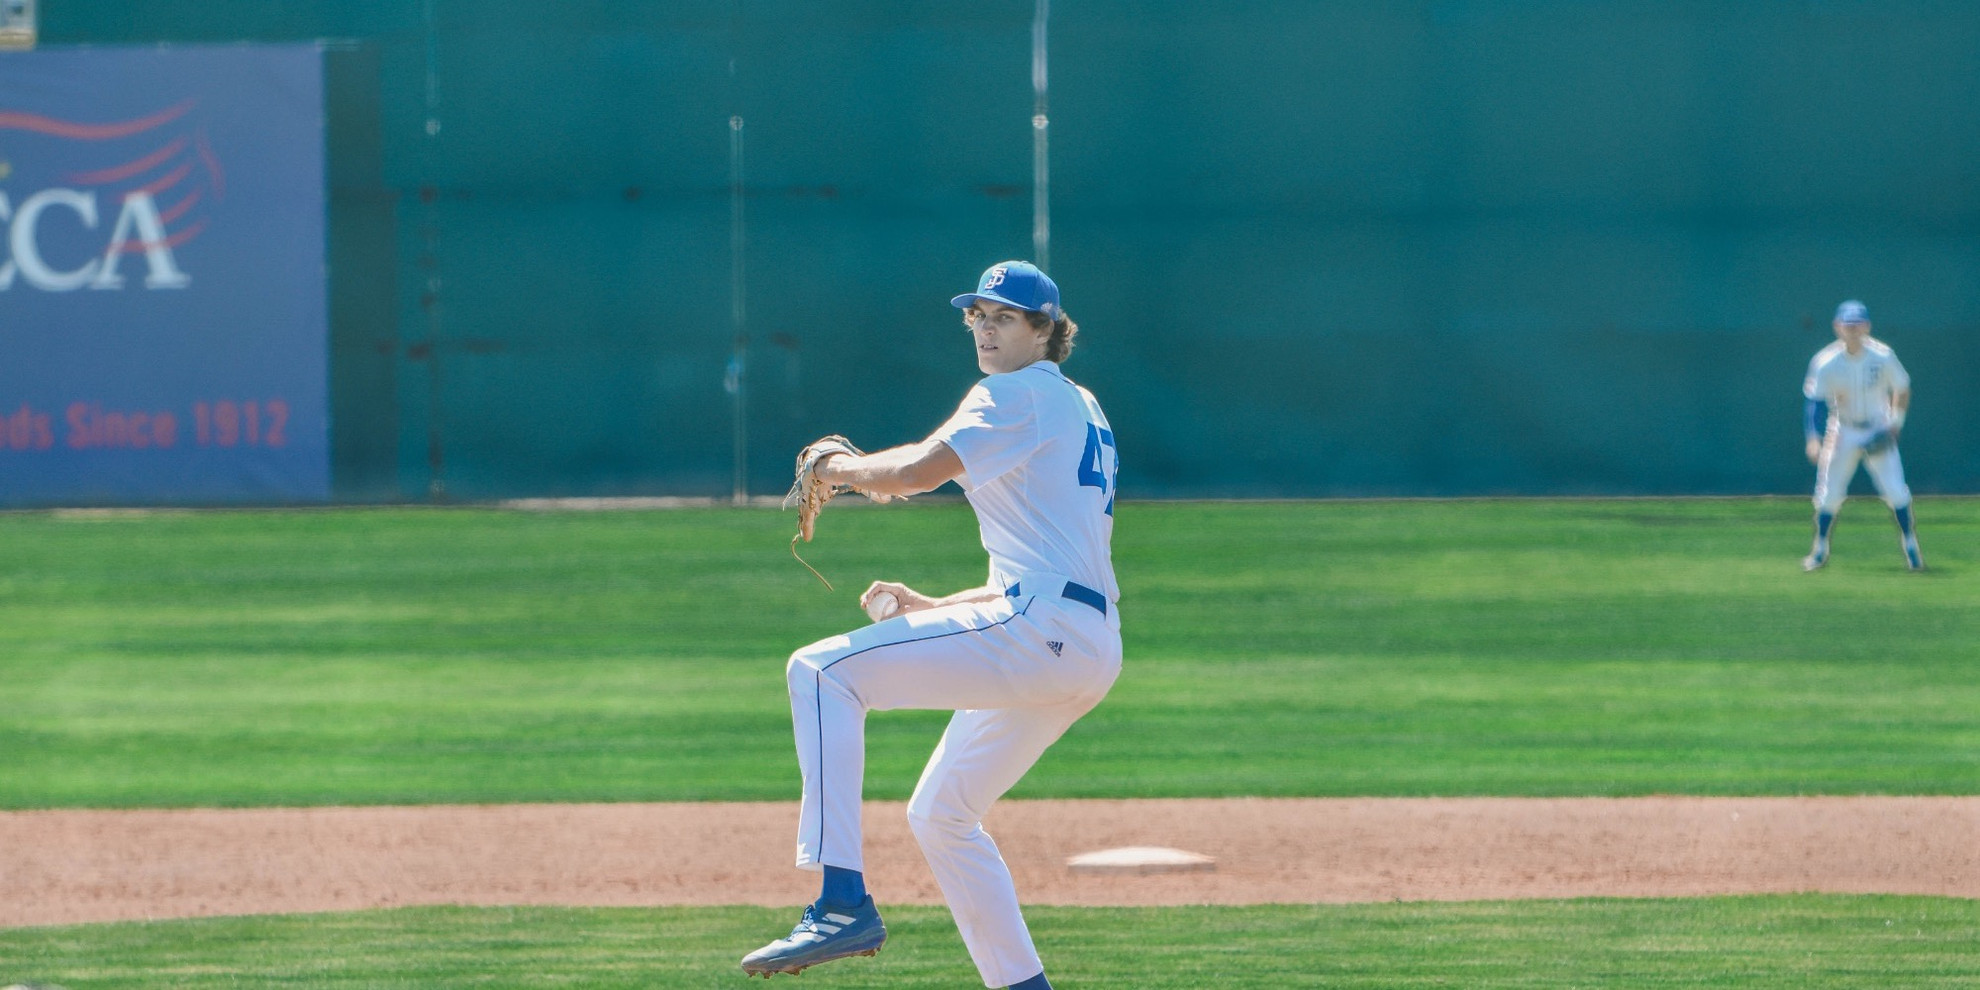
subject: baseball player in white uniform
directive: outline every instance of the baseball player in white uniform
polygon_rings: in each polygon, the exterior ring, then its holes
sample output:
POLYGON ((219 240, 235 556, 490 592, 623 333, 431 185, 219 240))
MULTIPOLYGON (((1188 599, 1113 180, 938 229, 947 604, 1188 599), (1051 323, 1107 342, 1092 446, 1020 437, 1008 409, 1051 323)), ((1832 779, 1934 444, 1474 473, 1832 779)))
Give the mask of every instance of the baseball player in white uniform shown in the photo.
POLYGON ((1909 569, 1920 570, 1924 567, 1915 532, 1911 503, 1897 444, 1911 400, 1910 378, 1890 346, 1869 336, 1872 326, 1864 303, 1850 299, 1839 306, 1832 325, 1838 340, 1822 349, 1812 359, 1804 382, 1806 454, 1818 466, 1814 493, 1816 533, 1813 548, 1802 564, 1811 572, 1827 564, 1831 529, 1860 462, 1867 469, 1878 491, 1893 512, 1901 531, 1901 545, 1909 569))
POLYGON ((982 822, 986 812, 1072 724, 1107 695, 1122 659, 1116 583, 1110 556, 1117 463, 1113 433, 1095 397, 1060 371, 1078 328, 1065 315, 1055 283, 1032 264, 1012 260, 984 271, 976 290, 953 299, 971 333, 982 378, 948 420, 923 441, 870 454, 835 454, 817 466, 822 480, 884 495, 907 496, 957 481, 977 515, 989 570, 984 585, 936 598, 895 582, 875 581, 860 598, 867 609, 897 599, 899 610, 871 625, 808 645, 792 654, 787 671, 802 788, 795 863, 824 874, 821 894, 792 932, 743 958, 746 973, 796 972, 813 964, 878 951, 886 932, 863 878, 861 813, 865 714, 890 709, 952 709, 955 713, 908 803, 908 819, 986 987, 1050 988, 1022 915, 1011 874, 982 822))

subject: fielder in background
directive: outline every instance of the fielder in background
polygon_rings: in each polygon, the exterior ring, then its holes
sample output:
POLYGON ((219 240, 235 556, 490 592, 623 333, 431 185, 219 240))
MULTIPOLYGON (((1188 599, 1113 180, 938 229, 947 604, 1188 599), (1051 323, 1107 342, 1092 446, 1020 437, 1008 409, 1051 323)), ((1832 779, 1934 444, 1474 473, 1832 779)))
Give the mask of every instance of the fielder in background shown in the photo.
POLYGON ((1859 463, 1866 467, 1880 495, 1893 511, 1901 533, 1901 546, 1909 569, 1924 569, 1911 511, 1911 494, 1906 484, 1897 442, 1911 399, 1910 378, 1890 346, 1869 336, 1872 326, 1864 303, 1851 299, 1838 306, 1832 325, 1838 340, 1819 351, 1811 361, 1804 384, 1806 455, 1818 467, 1814 497, 1816 516, 1814 545, 1802 566, 1809 572, 1823 567, 1829 558, 1831 530, 1859 463))
POLYGON ((1122 659, 1117 587, 1110 552, 1117 464, 1113 433, 1095 397, 1060 370, 1077 334, 1053 281, 1030 263, 1011 261, 988 268, 974 290, 951 300, 964 313, 982 378, 943 425, 921 442, 863 455, 836 449, 811 467, 821 481, 881 497, 913 495, 956 480, 975 511, 989 565, 985 584, 936 598, 895 582, 875 581, 860 600, 878 622, 795 651, 786 670, 802 784, 796 864, 823 874, 821 894, 793 931, 743 958, 746 974, 792 973, 832 959, 875 953, 886 938, 882 920, 865 886, 861 821, 865 721, 868 711, 906 708, 955 710, 908 804, 909 822, 986 986, 1046 990, 1050 985, 1023 918, 1010 871, 981 823, 987 811, 1073 723, 1102 700, 1119 674, 1122 659))

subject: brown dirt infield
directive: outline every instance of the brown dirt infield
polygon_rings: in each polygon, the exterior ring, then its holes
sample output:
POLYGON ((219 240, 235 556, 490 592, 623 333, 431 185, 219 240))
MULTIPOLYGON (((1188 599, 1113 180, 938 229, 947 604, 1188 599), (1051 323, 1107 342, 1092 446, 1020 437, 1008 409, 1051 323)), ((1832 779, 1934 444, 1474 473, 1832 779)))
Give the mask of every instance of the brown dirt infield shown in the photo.
MULTIPOLYGON (((1624 799, 1283 799, 1002 802, 986 824, 1005 852, 1026 903, 1074 905, 1223 904, 1697 895, 1810 891, 1980 896, 1980 797, 1651 798, 1624 799), (1158 876, 1076 876, 1063 865, 1075 853, 1131 845, 1172 846, 1216 857, 1215 872, 1158 876)), ((329 911, 426 904, 565 905, 799 904, 815 896, 815 876, 791 868, 795 804, 787 803, 462 806, 105 812, 62 810, 0 813, 0 926, 242 914, 329 911)), ((907 828, 900 803, 874 802, 866 805, 869 885, 884 903, 941 903, 907 828)))

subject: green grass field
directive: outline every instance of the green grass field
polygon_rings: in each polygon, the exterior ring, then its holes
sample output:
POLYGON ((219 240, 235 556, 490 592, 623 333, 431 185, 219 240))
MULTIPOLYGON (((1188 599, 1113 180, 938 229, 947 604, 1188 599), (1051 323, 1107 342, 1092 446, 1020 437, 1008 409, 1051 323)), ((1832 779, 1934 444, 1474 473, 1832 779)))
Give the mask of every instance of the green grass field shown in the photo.
MULTIPOLYGON (((1116 533, 1127 661, 1113 696, 1060 742, 1014 797, 1969 793, 1980 784, 1980 608, 1967 552, 1980 544, 1980 501, 1922 500, 1919 515, 1932 571, 1906 573, 1880 505, 1851 503, 1828 571, 1800 573, 1805 524, 1800 500, 1124 504, 1116 533)), ((135 517, 0 515, 0 753, 0 808, 789 798, 793 763, 781 671, 792 648, 864 621, 853 602, 868 579, 885 576, 944 591, 982 582, 982 555, 965 505, 833 511, 809 556, 839 587, 830 594, 787 554, 788 513, 722 509, 586 514, 397 510, 161 514, 135 517)), ((872 720, 869 796, 904 798, 943 723, 939 713, 883 713, 872 720)))
MULTIPOLYGON (((1979 500, 1935 498, 1917 509, 1930 572, 1906 573, 1885 510, 1866 498, 1846 508, 1827 571, 1801 574, 1808 515, 1804 499, 1122 504, 1115 538, 1128 660, 1112 697, 1057 745, 1013 797, 1980 793, 1979 500)), ((966 506, 830 509, 806 556, 839 586, 829 594, 788 555, 789 513, 720 509, 580 514, 398 509, 122 514, 0 513, 0 809, 456 802, 792 799, 795 785, 781 667, 792 648, 862 621, 853 601, 867 580, 887 576, 939 592, 981 583, 983 559, 966 506)), ((1910 898, 1791 898, 1039 912, 1043 945, 1063 986, 1952 986, 1980 979, 1980 910, 1970 901, 1910 898)), ((718 912, 422 910, 0 931, 0 979, 43 979, 70 986, 731 986, 736 956, 790 920, 740 907, 718 912)), ((976 982, 944 911, 901 908, 890 949, 865 969, 806 974, 807 985, 967 986, 976 982)), ((880 713, 870 721, 869 797, 905 798, 941 726, 939 713, 880 713)))
MULTIPOLYGON (((1701 900, 1599 900, 1219 908, 1086 909, 1036 908, 1027 912, 1056 987, 1131 990, 1471 987, 1916 988, 1973 986, 1980 978, 1980 902, 1931 898, 1787 896, 1701 900)), ((405 988, 486 987, 716 988, 747 986, 735 959, 789 921, 788 912, 741 907, 714 909, 408 909, 339 914, 0 930, 0 973, 61 974, 66 987, 234 988, 239 987, 405 988)), ((807 988, 918 990, 980 986, 947 912, 938 906, 889 910, 890 942, 878 956, 824 966, 772 982, 807 988)))

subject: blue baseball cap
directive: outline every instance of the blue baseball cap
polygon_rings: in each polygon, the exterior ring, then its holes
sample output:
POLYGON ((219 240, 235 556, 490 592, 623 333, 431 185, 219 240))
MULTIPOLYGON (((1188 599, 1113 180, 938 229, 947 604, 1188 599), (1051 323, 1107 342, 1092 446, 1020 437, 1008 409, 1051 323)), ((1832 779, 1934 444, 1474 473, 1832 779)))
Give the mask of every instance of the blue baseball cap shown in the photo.
POLYGON ((967 309, 979 300, 986 300, 1029 311, 1042 313, 1055 320, 1064 316, 1059 291, 1055 283, 1032 263, 1014 260, 999 263, 986 270, 980 278, 975 292, 958 295, 952 299, 952 305, 960 309, 967 309))
POLYGON ((1835 322, 1844 323, 1870 323, 1867 306, 1859 300, 1847 300, 1839 305, 1834 318, 1835 322))

